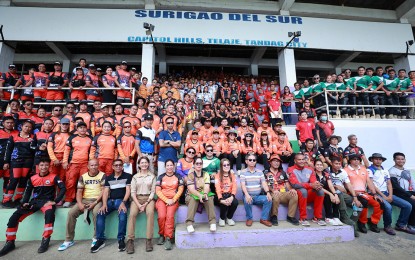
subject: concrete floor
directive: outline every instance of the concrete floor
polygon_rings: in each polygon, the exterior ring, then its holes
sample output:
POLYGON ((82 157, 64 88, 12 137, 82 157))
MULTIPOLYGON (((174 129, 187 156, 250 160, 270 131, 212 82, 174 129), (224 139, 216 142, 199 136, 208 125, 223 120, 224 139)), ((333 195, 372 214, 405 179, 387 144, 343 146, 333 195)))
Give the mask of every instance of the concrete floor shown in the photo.
POLYGON ((63 252, 58 252, 57 249, 62 241, 51 241, 51 245, 48 252, 40 255, 36 252, 40 242, 17 242, 17 249, 1 259, 17 259, 21 260, 28 259, 40 259, 44 260, 51 259, 91 259, 95 258, 100 259, 135 259, 144 257, 147 259, 204 259, 240 259, 326 259, 395 259, 404 260, 415 259, 415 235, 400 233, 396 236, 389 236, 382 231, 379 235, 369 231, 369 234, 361 234, 361 237, 351 242, 323 244, 302 246, 295 245, 280 247, 273 246, 263 247, 226 248, 182 250, 175 248, 171 251, 166 251, 163 246, 154 245, 154 251, 149 253, 144 252, 145 240, 141 239, 136 242, 136 252, 132 255, 128 255, 124 252, 117 252, 117 244, 115 240, 111 240, 107 241, 107 246, 95 254, 89 253, 90 241, 77 241, 74 246, 63 252))

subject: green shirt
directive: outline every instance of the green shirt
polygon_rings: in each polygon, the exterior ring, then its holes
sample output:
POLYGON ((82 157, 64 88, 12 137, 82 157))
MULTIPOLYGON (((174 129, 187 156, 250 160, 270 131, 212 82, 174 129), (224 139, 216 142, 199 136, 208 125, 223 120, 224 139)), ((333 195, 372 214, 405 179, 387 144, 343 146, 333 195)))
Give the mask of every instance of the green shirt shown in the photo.
POLYGON ((303 87, 302 90, 301 88, 302 94, 304 97, 308 97, 311 96, 312 92, 312 90, 311 86, 307 87, 303 87))
POLYGON ((296 90, 291 93, 293 94, 295 99, 302 99, 304 94, 301 90, 300 88, 300 90, 296 90))
POLYGON ((203 162, 203 171, 208 173, 210 175, 215 174, 219 171, 220 167, 220 161, 218 158, 214 157, 211 159, 209 159, 205 157, 202 158, 203 162))
POLYGON ((371 77, 365 75, 363 76, 359 76, 353 77, 354 79, 353 85, 355 82, 358 90, 363 89, 367 89, 371 83, 371 77))
POLYGON ((334 83, 329 83, 325 82, 324 85, 325 83, 325 88, 328 90, 336 90, 337 88, 336 84, 334 83))
POLYGON ((398 90, 402 91, 405 91, 410 88, 410 87, 412 84, 411 80, 408 78, 403 78, 405 79, 400 79, 400 81, 399 85, 400 89, 398 90))
POLYGON ((372 86, 371 90, 375 90, 383 81, 384 80, 382 76, 372 76, 371 79, 372 86))
POLYGON ((394 78, 396 79, 385 79, 383 80, 384 84, 384 86, 387 90, 392 91, 393 91, 397 89, 400 82, 399 78, 394 78))
POLYGON ((335 83, 337 90, 347 90, 348 86, 346 84, 342 83, 335 83))
POLYGON ((327 86, 322 82, 320 82, 320 83, 312 85, 311 88, 312 86, 312 93, 320 93, 324 91, 324 88, 327 86))

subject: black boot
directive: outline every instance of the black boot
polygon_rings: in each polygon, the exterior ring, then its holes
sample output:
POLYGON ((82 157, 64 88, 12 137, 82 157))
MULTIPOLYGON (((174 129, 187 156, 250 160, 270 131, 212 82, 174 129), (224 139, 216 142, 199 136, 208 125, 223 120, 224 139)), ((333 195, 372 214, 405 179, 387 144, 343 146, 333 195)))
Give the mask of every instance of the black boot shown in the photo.
POLYGON ((379 233, 380 233, 380 229, 378 228, 377 224, 372 223, 370 219, 369 218, 368 223, 369 228, 372 232, 379 233))
POLYGON ((367 233, 367 229, 366 224, 363 223, 359 221, 357 223, 358 230, 363 233, 367 233))
POLYGON ((42 238, 42 241, 40 247, 38 249, 38 253, 43 253, 47 251, 49 246, 50 238, 50 237, 48 238, 42 238))
POLYGON ((5 245, 4 246, 0 251, 0 257, 5 255, 14 250, 15 248, 15 244, 14 240, 12 241, 6 241, 5 245))

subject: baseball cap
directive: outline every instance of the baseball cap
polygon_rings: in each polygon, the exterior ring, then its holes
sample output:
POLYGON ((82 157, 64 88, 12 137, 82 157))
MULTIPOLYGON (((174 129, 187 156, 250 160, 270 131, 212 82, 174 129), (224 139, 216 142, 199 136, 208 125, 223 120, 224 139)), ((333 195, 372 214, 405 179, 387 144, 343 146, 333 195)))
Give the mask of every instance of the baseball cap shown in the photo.
POLYGON ((146 120, 153 120, 153 116, 154 115, 147 113, 143 115, 143 119, 146 120))
POLYGON ((82 126, 88 127, 87 126, 85 122, 84 122, 80 122, 77 124, 77 128, 78 128, 82 126))
POLYGON ((69 119, 64 117, 65 118, 60 119, 60 123, 63 124, 69 124, 70 122, 70 120, 69 119))
POLYGON ((102 69, 101 68, 97 68, 97 71, 102 71, 102 69))
POLYGON ((13 64, 11 64, 10 63, 9 68, 15 68, 17 67, 13 64))
POLYGON ((122 61, 121 64, 127 64, 127 62, 126 61, 122 61))
POLYGON ((95 65, 93 64, 89 64, 89 66, 87 67, 94 68, 95 68, 95 65))
POLYGON ((61 66, 62 65, 61 62, 57 61, 53 63, 55 64, 53 65, 57 65, 61 66))
POLYGON ((275 154, 273 154, 269 159, 270 162, 275 159, 280 160, 278 161, 282 162, 281 157, 280 159, 279 155, 275 154))
POLYGON ((134 67, 133 66, 130 70, 136 71, 137 69, 134 67))
POLYGON ((213 130, 212 134, 218 133, 219 135, 219 131, 216 129, 214 130, 213 130))

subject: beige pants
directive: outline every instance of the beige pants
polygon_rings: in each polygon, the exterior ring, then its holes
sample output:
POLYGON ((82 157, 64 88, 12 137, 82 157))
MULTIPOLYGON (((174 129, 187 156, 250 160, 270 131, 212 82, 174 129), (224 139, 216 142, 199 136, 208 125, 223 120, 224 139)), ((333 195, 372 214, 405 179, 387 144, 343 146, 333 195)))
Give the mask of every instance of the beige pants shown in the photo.
MULTIPOLYGON (((80 215, 84 213, 84 212, 80 210, 77 203, 69 210, 68 215, 66 229, 66 241, 73 241, 75 236, 75 230, 77 219, 80 215)), ((93 209, 92 214, 94 230, 94 236, 92 237, 95 237, 96 233, 96 217, 98 212, 102 205, 100 201, 93 209)), ((82 201, 84 204, 88 204, 94 202, 95 200, 96 199, 92 200, 83 199, 82 201)))
MULTIPOLYGON (((194 198, 189 195, 187 195, 185 200, 188 207, 186 223, 187 226, 192 225, 193 225, 194 221, 194 217, 196 213, 199 203, 199 201, 194 199, 194 198)), ((216 224, 216 217, 214 207, 214 198, 215 197, 211 196, 208 201, 203 203, 205 209, 208 215, 209 224, 216 224)))
MULTIPOLYGON (((130 209, 130 214, 128 220, 128 224, 127 228, 128 238, 134 240, 135 238, 135 231, 136 219, 139 213, 139 209, 135 202, 132 199, 130 209)), ((147 239, 151 239, 153 238, 154 226, 154 212, 155 204, 154 200, 151 200, 148 204, 145 209, 146 217, 147 217, 146 236, 147 239)), ((140 204, 144 204, 148 199, 149 196, 138 195, 137 198, 140 204)))
POLYGON ((288 204, 288 216, 291 217, 295 217, 295 214, 297 210, 298 200, 298 196, 295 192, 295 196, 291 196, 288 192, 280 192, 277 196, 274 192, 272 198, 272 205, 271 216, 278 216, 278 211, 279 205, 280 203, 284 204, 288 204))

